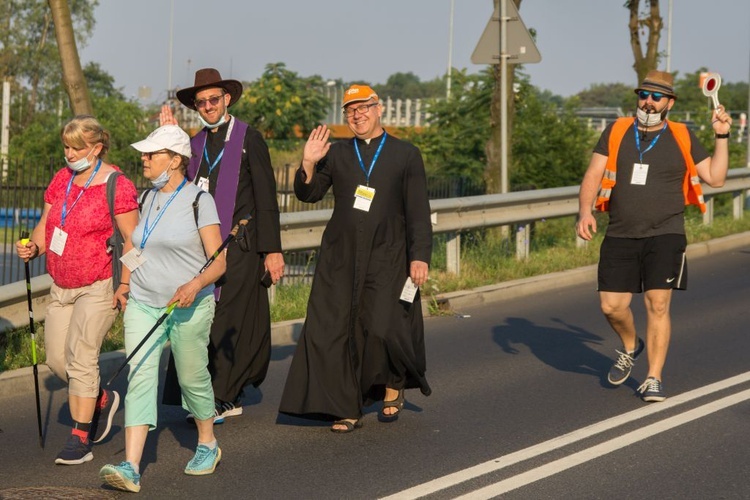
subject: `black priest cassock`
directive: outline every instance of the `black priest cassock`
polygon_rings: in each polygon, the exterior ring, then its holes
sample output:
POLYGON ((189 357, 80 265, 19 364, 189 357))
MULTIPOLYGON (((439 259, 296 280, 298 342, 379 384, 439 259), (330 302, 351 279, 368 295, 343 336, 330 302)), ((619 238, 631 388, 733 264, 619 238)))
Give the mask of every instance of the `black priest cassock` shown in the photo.
POLYGON ((317 203, 332 186, 336 206, 324 233, 308 306, 306 319, 290 368, 280 406, 281 413, 319 419, 359 418, 364 407, 384 398, 386 384, 390 388, 419 388, 424 395, 432 393, 424 374, 426 369, 423 320, 419 292, 412 303, 399 300, 412 261, 431 262, 432 232, 423 161, 417 147, 384 133, 367 141, 356 138, 332 144, 328 153, 317 165, 310 184, 305 184, 306 174, 300 167, 295 178, 295 194, 304 202, 317 203), (369 211, 354 208, 354 194, 358 186, 366 184, 366 176, 353 145, 356 140, 364 165, 370 166, 380 143, 386 139, 371 172, 368 186, 376 190, 369 211))

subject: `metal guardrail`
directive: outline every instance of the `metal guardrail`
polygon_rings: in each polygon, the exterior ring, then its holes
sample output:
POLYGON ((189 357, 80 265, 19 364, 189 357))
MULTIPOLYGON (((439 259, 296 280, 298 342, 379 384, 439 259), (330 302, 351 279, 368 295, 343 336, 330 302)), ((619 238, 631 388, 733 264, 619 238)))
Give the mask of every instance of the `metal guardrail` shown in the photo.
MULTIPOLYGON (((434 200, 430 202, 433 220, 433 233, 446 233, 450 235, 447 242, 447 266, 449 271, 460 272, 460 232, 471 229, 516 224, 520 225, 518 241, 526 241, 526 246, 518 245, 517 256, 523 258, 528 255, 528 224, 537 220, 577 215, 578 211, 578 186, 566 187, 488 195, 434 200)), ((331 217, 333 209, 280 214, 282 247, 287 251, 319 248, 325 226, 331 217)), ((736 219, 743 215, 745 194, 750 188, 750 168, 731 169, 725 184, 722 188, 703 187, 708 208, 704 216, 704 223, 710 224, 713 219, 713 198, 718 194, 733 193, 733 214, 736 219)), ((18 282, 0 287, 0 330, 26 325, 28 321, 25 283, 18 282)), ((51 282, 49 274, 32 278, 35 318, 42 321, 51 282)))

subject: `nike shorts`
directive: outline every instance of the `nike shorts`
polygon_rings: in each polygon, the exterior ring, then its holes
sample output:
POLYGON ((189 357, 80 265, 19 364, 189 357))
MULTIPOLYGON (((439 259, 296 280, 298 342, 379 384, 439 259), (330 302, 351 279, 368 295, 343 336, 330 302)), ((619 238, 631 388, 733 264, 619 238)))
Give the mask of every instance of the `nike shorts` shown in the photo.
POLYGON ((653 289, 674 289, 685 290, 687 286, 687 266, 685 252, 687 243, 685 235, 677 234, 669 234, 635 239, 627 238, 605 237, 600 249, 600 258, 598 268, 598 291, 639 293, 653 289))

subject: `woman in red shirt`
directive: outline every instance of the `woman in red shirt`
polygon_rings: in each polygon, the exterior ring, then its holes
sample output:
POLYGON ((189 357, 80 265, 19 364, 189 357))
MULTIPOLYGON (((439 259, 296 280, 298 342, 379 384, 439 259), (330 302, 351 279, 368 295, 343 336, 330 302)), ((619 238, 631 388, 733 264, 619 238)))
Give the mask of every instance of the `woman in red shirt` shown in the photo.
MULTIPOLYGON (((56 173, 45 192, 45 203, 41 218, 27 243, 16 242, 17 255, 25 261, 46 253, 48 271, 53 280, 45 319, 44 338, 47 364, 53 373, 68 384, 68 401, 74 425, 70 437, 56 459, 56 463, 68 465, 80 464, 92 460, 91 443, 99 442, 108 434, 120 398, 116 392, 100 389, 98 358, 102 340, 111 327, 117 314, 113 299, 112 262, 107 240, 113 232, 106 193, 106 178, 120 169, 103 161, 109 147, 109 134, 96 119, 90 116, 77 116, 65 125, 61 133, 67 166, 56 173)), ((129 250, 130 235, 138 221, 137 192, 132 182, 122 175, 117 178, 114 210, 116 224, 126 242, 124 251, 129 250)))

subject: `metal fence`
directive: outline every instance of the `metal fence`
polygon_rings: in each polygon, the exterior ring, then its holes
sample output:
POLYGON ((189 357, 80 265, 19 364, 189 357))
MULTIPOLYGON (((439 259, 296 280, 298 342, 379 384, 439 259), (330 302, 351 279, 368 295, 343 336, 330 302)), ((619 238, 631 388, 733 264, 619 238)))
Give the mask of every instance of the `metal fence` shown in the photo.
MULTIPOLYGON (((31 232, 38 222, 44 205, 44 192, 51 179, 60 166, 59 159, 55 158, 43 163, 32 161, 13 161, 9 163, 8 174, 0 183, 0 229, 2 236, 0 251, 0 286, 24 280, 24 264, 15 254, 15 242, 19 240, 24 231, 31 232)), ((293 184, 295 167, 288 166, 275 168, 279 206, 281 212, 298 212, 333 208, 333 197, 330 193, 320 202, 313 204, 300 202, 294 194, 293 184)), ((476 195, 484 193, 484 185, 464 178, 429 177, 427 181, 430 199, 450 198, 476 195)), ((288 265, 287 280, 304 279, 314 271, 315 251, 285 252, 285 259, 288 265)), ((141 164, 119 166, 127 177, 134 182, 139 191, 149 188, 150 184, 143 178, 141 164)), ((30 262, 30 272, 32 277, 46 274, 46 258, 43 256, 30 262)))

